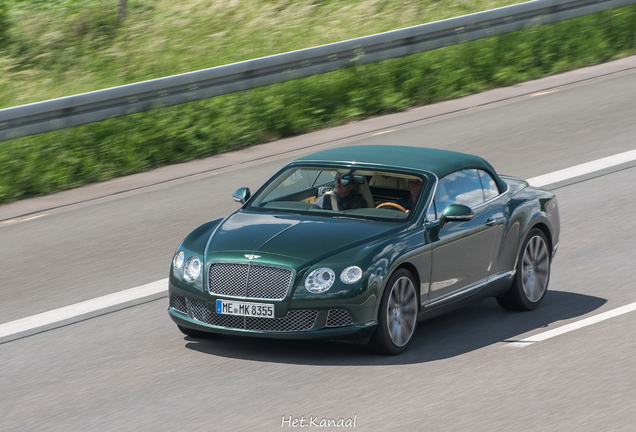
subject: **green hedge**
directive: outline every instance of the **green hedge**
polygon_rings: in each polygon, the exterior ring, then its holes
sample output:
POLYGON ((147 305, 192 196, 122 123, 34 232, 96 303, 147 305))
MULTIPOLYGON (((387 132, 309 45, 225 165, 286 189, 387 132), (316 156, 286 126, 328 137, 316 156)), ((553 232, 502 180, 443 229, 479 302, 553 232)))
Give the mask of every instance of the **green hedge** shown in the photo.
POLYGON ((6 44, 7 40, 7 36, 9 28, 10 23, 8 15, 8 6, 4 3, 0 3, 0 47, 6 44))
POLYGON ((631 6, 586 17, 534 28, 398 59, 367 65, 244 92, 20 139, 0 143, 0 202, 7 202, 99 181, 160 166, 194 159, 381 114, 401 111, 409 107, 457 97, 606 61, 636 53, 636 7, 631 6))

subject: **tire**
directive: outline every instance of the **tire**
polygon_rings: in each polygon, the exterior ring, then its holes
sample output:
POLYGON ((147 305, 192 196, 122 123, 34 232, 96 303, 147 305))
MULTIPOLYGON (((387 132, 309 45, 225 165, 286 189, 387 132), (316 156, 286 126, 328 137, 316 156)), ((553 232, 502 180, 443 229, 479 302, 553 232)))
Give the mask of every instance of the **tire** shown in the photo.
POLYGON ((210 338, 211 336, 209 333, 194 329, 188 328, 183 326, 177 325, 177 326, 182 333, 190 337, 195 338, 210 338))
POLYGON ((392 275, 387 284, 383 294, 378 313, 378 326, 372 337, 372 345, 378 352, 388 355, 397 355, 403 353, 411 343, 417 326, 419 307, 419 298, 414 279, 410 272, 405 269, 399 269, 392 275))
POLYGON ((515 278, 511 287, 506 293, 496 297, 498 302, 504 309, 525 311, 534 310, 540 305, 544 298, 548 287, 550 272, 551 257, 547 239, 544 233, 539 229, 535 228, 530 231, 525 240, 517 261, 515 278))

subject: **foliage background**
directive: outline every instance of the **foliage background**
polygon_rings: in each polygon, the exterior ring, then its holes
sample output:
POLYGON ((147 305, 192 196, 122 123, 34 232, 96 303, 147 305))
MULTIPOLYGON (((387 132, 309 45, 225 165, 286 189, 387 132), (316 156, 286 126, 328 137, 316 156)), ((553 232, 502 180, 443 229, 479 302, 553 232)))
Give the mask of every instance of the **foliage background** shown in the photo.
MULTIPOLYGON (((8 202, 146 170, 163 165, 190 160, 335 125, 524 81, 633 54, 636 50, 636 7, 631 6, 602 13, 410 56, 234 94, 25 138, 0 143, 0 202, 8 202)), ((177 73, 226 62, 240 60, 254 52, 228 54, 238 42, 230 40, 224 52, 204 66, 189 66, 174 57, 174 51, 149 36, 147 42, 166 48, 154 64, 136 62, 137 54, 120 46, 140 19, 157 13, 147 2, 130 0, 126 20, 118 21, 116 3, 70 0, 47 2, 18 2, 14 5, 29 3, 30 11, 55 6, 60 10, 73 11, 63 25, 66 30, 52 36, 40 29, 36 36, 17 41, 20 8, 0 8, 1 37, 0 76, 0 102, 6 106, 14 106, 22 83, 27 99, 51 92, 75 94, 83 86, 114 85, 167 75, 154 75, 166 70, 177 73), (45 89, 28 89, 29 76, 45 89), (72 83, 80 75, 93 81, 72 83), (49 45, 37 44, 44 38, 49 45), (109 58, 111 52, 120 53, 109 58)), ((260 1, 261 5, 294 8, 298 2, 260 1)), ((360 6, 363 2, 313 1, 302 4, 347 4, 360 6)), ((178 13, 173 25, 187 30, 192 24, 180 22, 178 13)), ((192 4, 212 4, 217 2, 186 2, 192 4)), ((378 9, 385 2, 372 2, 378 9)), ((273 53, 263 50, 258 56, 273 53)), ((224 16, 229 24, 232 14, 224 16)), ((45 19, 35 13, 35 19, 45 19)))

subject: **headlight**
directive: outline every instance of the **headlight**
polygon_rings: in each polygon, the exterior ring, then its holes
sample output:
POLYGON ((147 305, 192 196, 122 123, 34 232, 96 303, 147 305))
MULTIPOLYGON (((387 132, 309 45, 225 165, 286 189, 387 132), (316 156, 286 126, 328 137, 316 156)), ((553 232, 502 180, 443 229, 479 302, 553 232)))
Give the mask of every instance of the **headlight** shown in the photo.
POLYGON ((175 269, 180 269, 182 266, 184 262, 185 256, 184 258, 184 253, 183 251, 179 251, 175 256, 173 260, 173 264, 175 269))
POLYGON ((352 284, 359 281, 362 276, 362 271, 360 267, 356 266, 350 266, 343 270, 340 277, 342 282, 346 284, 352 284))
POLYGON ((187 261, 185 265, 184 272, 184 276, 186 280, 190 281, 194 281, 199 276, 201 268, 201 264, 200 260, 196 257, 190 257, 187 261))
POLYGON ((333 285, 335 278, 335 273, 330 269, 325 267, 321 267, 312 271, 305 280, 305 288, 309 291, 313 293, 321 293, 326 291, 333 285))

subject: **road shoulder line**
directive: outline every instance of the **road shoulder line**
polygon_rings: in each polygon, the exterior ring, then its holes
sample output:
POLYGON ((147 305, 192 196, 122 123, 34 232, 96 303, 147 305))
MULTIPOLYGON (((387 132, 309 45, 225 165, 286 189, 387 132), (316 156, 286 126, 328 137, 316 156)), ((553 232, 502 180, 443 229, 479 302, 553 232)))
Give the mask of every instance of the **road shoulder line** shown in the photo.
POLYGON ((150 297, 159 294, 163 295, 167 290, 168 278, 103 296, 67 306, 9 322, 0 325, 0 343, 5 342, 5 338, 16 336, 18 337, 26 335, 34 330, 51 325, 60 324, 70 320, 76 320, 81 317, 85 318, 86 316, 96 312, 102 312, 107 309, 150 297))
POLYGON ((606 312, 571 323, 548 331, 506 344, 504 347, 522 348, 569 332, 595 324, 636 310, 636 302, 606 312))

